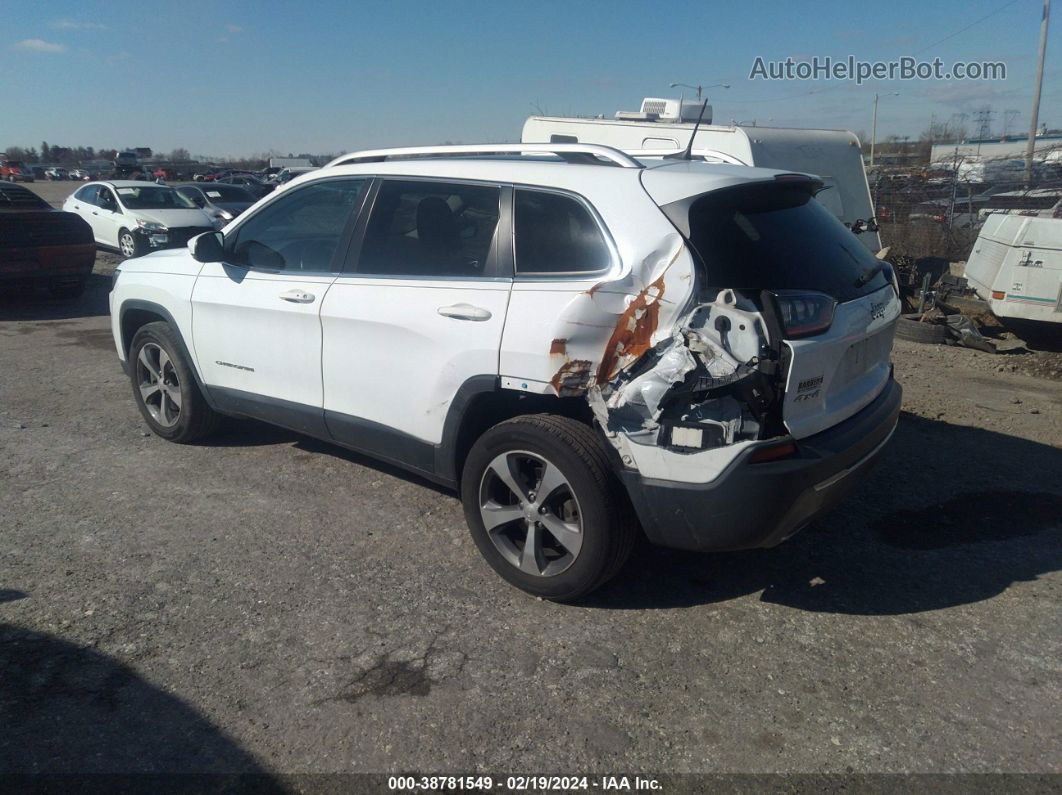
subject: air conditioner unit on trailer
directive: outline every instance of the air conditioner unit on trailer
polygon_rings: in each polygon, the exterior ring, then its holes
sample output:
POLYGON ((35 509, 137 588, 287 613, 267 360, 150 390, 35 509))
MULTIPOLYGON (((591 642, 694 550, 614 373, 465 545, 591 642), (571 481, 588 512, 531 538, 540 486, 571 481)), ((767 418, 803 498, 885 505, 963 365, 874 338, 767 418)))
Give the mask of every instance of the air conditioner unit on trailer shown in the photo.
MULTIPOLYGON (((702 103, 696 100, 660 98, 644 98, 639 112, 620 111, 616 115, 617 119, 628 120, 655 121, 672 123, 681 122, 696 122, 701 112, 702 103)), ((712 106, 708 105, 705 109, 702 124, 712 124, 712 106)))

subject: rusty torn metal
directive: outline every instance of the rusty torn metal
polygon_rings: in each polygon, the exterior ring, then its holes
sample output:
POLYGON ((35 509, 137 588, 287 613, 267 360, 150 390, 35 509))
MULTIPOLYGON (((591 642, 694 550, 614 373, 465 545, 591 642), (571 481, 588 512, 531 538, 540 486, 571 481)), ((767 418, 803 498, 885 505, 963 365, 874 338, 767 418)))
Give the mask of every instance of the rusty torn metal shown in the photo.
POLYGON ((621 360, 635 361, 652 347, 651 339, 657 328, 659 319, 660 301, 664 293, 664 273, 637 295, 620 317, 605 347, 603 356, 596 375, 595 383, 602 384, 612 379, 622 367, 621 360))
POLYGON ((553 377, 550 382, 560 396, 574 396, 584 394, 589 385, 591 376, 592 364, 589 360, 570 360, 565 362, 553 377))

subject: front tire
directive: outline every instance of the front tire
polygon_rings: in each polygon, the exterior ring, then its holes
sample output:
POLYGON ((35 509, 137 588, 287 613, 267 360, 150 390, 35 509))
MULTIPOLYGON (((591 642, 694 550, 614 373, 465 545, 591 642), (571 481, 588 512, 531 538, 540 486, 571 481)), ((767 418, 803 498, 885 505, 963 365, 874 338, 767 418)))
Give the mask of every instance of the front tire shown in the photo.
POLYGON ((120 230, 118 238, 118 248, 124 259, 128 259, 140 256, 144 253, 143 241, 139 237, 128 230, 124 228, 120 230))
POLYGON ((205 401, 174 330, 166 322, 153 322, 141 327, 134 336, 128 355, 129 369, 135 401, 146 423, 157 436, 178 443, 192 443, 208 436, 216 429, 220 417, 205 401))
POLYGON ((602 441, 591 427, 566 417, 551 415, 527 415, 502 422, 485 432, 472 447, 464 466, 461 491, 466 519, 476 545, 486 560, 505 580, 528 593, 556 601, 575 600, 603 584, 618 572, 630 554, 638 530, 626 497, 612 473, 602 441))

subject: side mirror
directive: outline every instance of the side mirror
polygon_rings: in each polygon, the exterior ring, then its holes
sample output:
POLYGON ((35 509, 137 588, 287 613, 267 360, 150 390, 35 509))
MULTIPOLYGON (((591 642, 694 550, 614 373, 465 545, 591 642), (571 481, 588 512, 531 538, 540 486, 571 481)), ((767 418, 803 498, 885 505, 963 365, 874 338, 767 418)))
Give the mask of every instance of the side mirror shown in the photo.
POLYGON ((192 238, 188 244, 189 250, 193 258, 197 261, 203 263, 219 262, 224 260, 224 238, 220 232, 207 232, 192 238))
POLYGON ((206 202, 205 198, 201 194, 196 194, 192 196, 192 201, 196 206, 201 208, 205 206, 206 202))

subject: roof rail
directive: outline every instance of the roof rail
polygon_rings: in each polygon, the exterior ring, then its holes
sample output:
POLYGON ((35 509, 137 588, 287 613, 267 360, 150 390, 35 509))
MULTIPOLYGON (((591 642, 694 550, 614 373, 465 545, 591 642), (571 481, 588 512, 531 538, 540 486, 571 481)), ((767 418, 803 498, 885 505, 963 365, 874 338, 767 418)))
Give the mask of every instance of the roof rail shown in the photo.
MULTIPOLYGON (((707 160, 711 158, 727 164, 749 166, 746 162, 735 156, 718 150, 694 148, 691 154, 694 159, 707 160)), ((660 149, 625 150, 627 154, 637 158, 643 157, 658 158, 685 151, 683 149, 671 148, 664 148, 660 149)))
POLYGON ((466 157, 476 155, 514 154, 523 155, 554 154, 568 163, 616 166, 627 168, 643 168, 642 164, 620 150, 605 145, 570 143, 515 143, 511 144, 483 144, 396 148, 360 151, 342 155, 329 162, 325 167, 362 163, 381 162, 394 159, 449 157, 466 157))

